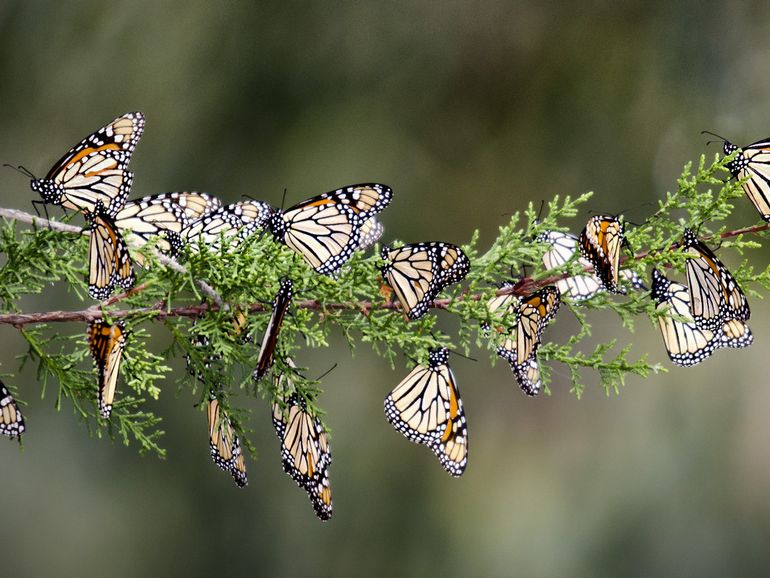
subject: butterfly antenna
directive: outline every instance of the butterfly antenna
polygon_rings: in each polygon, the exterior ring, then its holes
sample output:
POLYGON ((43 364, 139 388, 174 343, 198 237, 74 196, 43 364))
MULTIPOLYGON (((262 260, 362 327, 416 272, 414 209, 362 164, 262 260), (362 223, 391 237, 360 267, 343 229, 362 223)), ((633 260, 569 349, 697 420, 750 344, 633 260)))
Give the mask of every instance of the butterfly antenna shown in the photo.
POLYGON ((10 168, 32 179, 38 179, 35 175, 25 167, 22 165, 14 166, 4 162, 3 166, 10 168))
POLYGON ((284 188, 283 193, 281 204, 281 209, 282 211, 285 205, 285 201, 287 194, 287 188, 284 188))
MULTIPOLYGON (((710 131, 704 131, 700 131, 702 135, 708 135, 713 136, 719 139, 724 142, 730 142, 729 140, 717 134, 710 131)), ((707 146, 717 141, 709 140, 706 144, 707 146)))
POLYGON ((334 363, 328 370, 314 380, 314 381, 319 382, 330 373, 338 366, 338 363, 334 363))
POLYGON ((545 206, 545 199, 541 199, 541 203, 540 206, 535 223, 539 223, 542 215, 543 210, 545 206))
POLYGON ((464 354, 452 349, 449 349, 450 352, 454 354, 474 362, 478 362, 478 360, 469 356, 465 355, 464 354))

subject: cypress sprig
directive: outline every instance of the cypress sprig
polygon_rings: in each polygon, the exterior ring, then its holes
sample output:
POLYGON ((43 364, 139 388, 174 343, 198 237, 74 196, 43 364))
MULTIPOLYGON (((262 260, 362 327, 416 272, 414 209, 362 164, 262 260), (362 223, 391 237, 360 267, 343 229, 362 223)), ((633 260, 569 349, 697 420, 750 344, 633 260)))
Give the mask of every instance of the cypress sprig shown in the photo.
MULTIPOLYGON (((557 195, 541 208, 532 203, 509 218, 488 250, 478 248, 478 231, 462 247, 473 265, 464 283, 447 288, 433 304, 433 310, 453 319, 457 332, 451 336, 440 331, 435 313, 407 323, 398 304, 390 302, 381 292, 380 268, 384 261, 377 255, 354 254, 336 279, 316 274, 291 250, 266 236, 254 235, 234 249, 223 243, 194 252, 186 249, 177 264, 148 247, 140 249, 147 264, 135 288, 96 305, 87 302, 86 267, 87 241, 79 226, 42 219, 15 210, 0 209, 6 220, 0 231, 0 253, 5 259, 0 271, 0 322, 16 326, 29 347, 21 362, 35 363, 44 394, 54 388, 57 409, 65 398, 91 432, 137 443, 140 450, 165 455, 159 444, 160 419, 142 408, 143 401, 160 395, 159 383, 171 369, 167 360, 186 356, 191 373, 176 377, 204 403, 211 387, 217 388, 237 432, 244 433, 246 421, 232 395, 238 393, 274 400, 277 386, 270 377, 255 384, 251 377, 274 296, 283 277, 293 279, 295 298, 282 328, 275 372, 287 372, 314 415, 324 413, 315 404, 320 384, 285 363, 290 356, 301 366, 302 349, 328 347, 332 332, 340 331, 352 351, 362 342, 400 368, 399 355, 424 363, 430 349, 443 345, 468 354, 475 348, 487 348, 491 362, 497 362, 496 339, 481 328, 492 320, 486 304, 491 297, 507 293, 525 295, 567 277, 588 272, 576 257, 559 269, 545 270, 541 261, 547 246, 534 240, 544 231, 567 231, 566 221, 578 218, 593 196, 589 192, 576 197, 557 195), (125 320, 128 336, 118 393, 109 422, 96 416, 96 381, 85 339, 85 322, 104 317, 125 320), (22 297, 48 291, 53 283, 88 304, 80 310, 30 313, 18 310, 22 297), (153 352, 150 336, 163 325, 173 340, 165 351, 153 352), (59 332, 55 323, 76 322, 72 333, 59 332), (247 318, 244 327, 233 321, 240 312, 247 318), (35 223, 31 228, 19 228, 18 222, 35 223), (511 281, 511 287, 500 288, 502 281, 511 281)), ((716 156, 710 163, 703 154, 697 162, 685 165, 674 191, 665 193, 654 212, 640 224, 626 227, 630 251, 624 254, 623 265, 647 279, 652 267, 669 267, 683 272, 685 257, 677 248, 684 226, 697 230, 700 238, 744 255, 768 237, 767 224, 730 229, 727 222, 742 191, 740 183, 730 179, 725 166, 732 158, 716 156)), ((655 321, 655 308, 646 292, 617 297, 603 292, 579 304, 566 300, 554 323, 545 333, 539 356, 546 386, 553 372, 569 376, 571 392, 581 398, 589 381, 597 381, 607 393, 618 393, 629 375, 644 377, 666 370, 624 345, 621 330, 633 332, 640 315, 655 321), (597 311, 613 312, 619 321, 617 333, 598 337, 590 328, 597 311), (575 326, 570 336, 561 328, 575 326)), ((761 296, 759 289, 770 289, 770 268, 756 269, 745 258, 732 272, 749 295, 761 296)), ((403 372, 394 371, 393 383, 399 382, 403 372)))

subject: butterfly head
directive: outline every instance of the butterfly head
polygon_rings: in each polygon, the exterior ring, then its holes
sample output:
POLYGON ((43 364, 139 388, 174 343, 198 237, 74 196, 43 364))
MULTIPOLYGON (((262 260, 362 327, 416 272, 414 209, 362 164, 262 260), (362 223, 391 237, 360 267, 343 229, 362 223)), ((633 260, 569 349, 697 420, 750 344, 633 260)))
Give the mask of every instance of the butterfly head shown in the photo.
POLYGON ((60 204, 64 191, 62 185, 49 179, 37 179, 33 178, 30 183, 31 189, 39 194, 45 203, 52 204, 60 204))
POLYGON ((283 217, 283 211, 276 209, 270 214, 267 220, 267 224, 272 234, 279 240, 283 242, 287 229, 287 224, 283 217))
POLYGON ((429 363, 430 367, 435 367, 447 364, 448 360, 449 353, 449 349, 445 347, 442 347, 431 350, 429 354, 429 363))
POLYGON ((652 270, 652 284, 651 295, 652 299, 659 303, 667 300, 669 296, 669 290, 671 282, 661 271, 656 268, 652 270))

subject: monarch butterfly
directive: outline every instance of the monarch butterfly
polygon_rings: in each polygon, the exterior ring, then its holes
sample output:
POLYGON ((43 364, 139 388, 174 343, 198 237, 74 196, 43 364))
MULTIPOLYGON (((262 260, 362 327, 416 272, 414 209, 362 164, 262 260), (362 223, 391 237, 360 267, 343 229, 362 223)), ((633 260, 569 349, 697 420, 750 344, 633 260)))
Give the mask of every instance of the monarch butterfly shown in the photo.
POLYGON ((386 417, 389 422, 410 441, 428 446, 435 453, 444 469, 453 476, 458 477, 464 473, 467 464, 468 440, 466 420, 460 393, 453 374, 448 364, 449 349, 439 348, 430 351, 428 365, 418 365, 386 396, 384 404, 386 417))
POLYGON ((363 224, 387 206, 392 198, 392 190, 384 185, 372 183, 347 186, 306 200, 284 211, 277 210, 270 216, 269 227, 274 237, 294 250, 318 273, 333 276, 360 246, 363 224))
POLYGON ((691 309, 690 293, 685 286, 671 281, 655 268, 652 272, 652 298, 658 303, 656 310, 664 314, 658 318, 658 321, 666 349, 671 361, 680 366, 691 366, 699 363, 710 356, 719 347, 741 348, 749 346, 753 341, 753 336, 749 328, 743 321, 735 319, 726 321, 714 330, 699 327, 694 321, 691 309))
POLYGON ((745 295, 730 272, 709 248, 697 238, 690 229, 685 229, 682 243, 685 253, 693 257, 686 260, 685 266, 689 289, 691 314, 697 326, 714 331, 721 327, 724 320, 735 319, 746 322, 750 316, 750 309, 745 295))
POLYGON ((622 294, 623 290, 619 288, 619 263, 621 248, 624 243, 624 224, 618 217, 595 215, 590 218, 580 235, 578 240, 581 256, 590 262, 603 285, 609 292, 622 294))
POLYGON ((210 212, 206 213, 189 223, 182 232, 182 237, 195 251, 202 243, 217 248, 222 237, 228 240, 228 247, 233 248, 240 244, 244 239, 265 226, 273 210, 269 204, 260 201, 248 200, 227 205, 210 212))
MULTIPOLYGON (((165 195, 158 195, 127 202, 117 214, 114 221, 115 226, 119 229, 130 231, 139 240, 138 244, 143 245, 149 242, 152 237, 158 237, 158 249, 167 254, 176 255, 181 247, 181 238, 179 233, 187 220, 183 209, 179 206, 164 199, 165 195)), ((141 254, 137 254, 137 261, 143 264, 141 254)))
POLYGON ((372 246, 380 239, 384 232, 384 227, 376 218, 372 217, 364 222, 361 228, 358 250, 364 251, 372 246))
POLYGON ((135 276, 130 255, 124 240, 117 229, 113 220, 105 210, 100 199, 95 205, 94 212, 86 212, 85 216, 89 224, 90 235, 89 246, 89 294, 93 299, 104 300, 110 296, 116 285, 125 289, 130 289, 135 284, 135 276))
POLYGON ((729 156, 734 152, 739 151, 733 161, 727 163, 726 167, 736 179, 742 181, 746 179, 742 184, 742 188, 761 216, 764 221, 770 221, 770 139, 764 139, 740 148, 722 137, 717 137, 723 140, 724 155, 729 156))
MULTIPOLYGON (((542 387, 539 366, 536 356, 545 327, 555 315, 561 303, 560 292, 555 286, 548 286, 526 297, 518 298, 511 294, 498 296, 489 301, 488 308, 491 313, 499 315, 507 312, 516 314, 516 324, 514 329, 508 333, 503 342, 497 349, 497 354, 509 363, 516 379, 524 393, 531 396, 537 395, 542 387)), ((511 287, 508 283, 502 287, 511 287)))
MULTIPOLYGON (((274 402, 272 408, 272 421, 281 445, 281 457, 284 471, 291 476, 298 486, 306 491, 312 503, 317 516, 322 520, 329 520, 332 515, 332 494, 328 474, 328 470, 332 460, 331 448, 327 433, 320 421, 308 412, 306 402, 296 392, 282 402, 274 402)), ((291 360, 287 358, 287 363, 293 367, 291 360)))
POLYGON ((120 321, 114 324, 110 324, 103 320, 99 319, 90 322, 87 327, 88 346, 98 372, 98 405, 101 416, 106 419, 110 418, 123 353, 126 343, 125 325, 120 321))
POLYGON ((97 201, 103 204, 108 215, 114 217, 123 205, 131 188, 132 174, 126 170, 135 147, 141 137, 144 127, 144 115, 138 111, 122 115, 84 139, 57 161, 43 179, 32 179, 31 189, 39 193, 44 203, 57 205, 78 211, 95 212, 97 201))
POLYGON ((467 274, 470 268, 470 261, 461 249, 455 245, 441 242, 424 242, 405 245, 399 248, 392 249, 386 246, 381 248, 381 258, 387 262, 381 269, 383 277, 390 287, 392 287, 408 318, 412 320, 422 317, 427 311, 431 303, 442 290, 449 285, 461 281, 467 274))
POLYGON ((208 193, 188 192, 174 192, 148 196, 127 202, 115 215, 115 224, 118 228, 131 230, 139 239, 142 244, 147 243, 151 237, 160 235, 162 237, 159 247, 163 252, 176 254, 181 246, 181 239, 180 235, 190 220, 199 218, 203 214, 220 206, 220 201, 208 193))
POLYGON ((7 436, 12 439, 16 438, 20 439, 25 430, 25 423, 21 412, 16 402, 4 384, 0 380, 0 433, 7 436))
POLYGON ((231 422, 212 391, 209 396, 207 412, 208 416, 210 451, 212 459, 216 465, 226 472, 230 473, 237 486, 241 488, 247 485, 248 481, 244 456, 242 452, 239 439, 234 432, 231 422))
MULTIPOLYGON (((569 233, 554 231, 546 231, 537 237, 535 241, 548 243, 551 247, 542 257, 543 264, 548 270, 562 267, 571 260, 578 249, 578 238, 569 233)), ((605 290, 599 278, 594 274, 587 273, 575 275, 556 281, 555 285, 563 297, 568 297, 575 301, 584 301, 605 290)), ((647 289, 641 278, 635 271, 628 269, 622 269, 620 273, 621 278, 628 282, 633 289, 642 290, 647 289)), ((581 257, 577 260, 584 267, 593 266, 585 259, 581 257)))
POLYGON ((257 381, 261 379, 273 365, 274 361, 274 355, 281 326, 287 310, 292 298, 292 292, 293 284, 291 279, 286 279, 281 282, 279 290, 275 297, 272 314, 266 328, 259 354, 257 366, 252 374, 253 379, 257 381))

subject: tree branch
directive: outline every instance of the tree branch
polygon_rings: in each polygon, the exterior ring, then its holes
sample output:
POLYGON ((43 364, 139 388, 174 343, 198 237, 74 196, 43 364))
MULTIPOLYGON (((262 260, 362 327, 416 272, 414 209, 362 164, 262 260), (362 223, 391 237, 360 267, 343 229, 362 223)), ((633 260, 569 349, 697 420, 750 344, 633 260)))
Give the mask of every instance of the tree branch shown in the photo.
MULTIPOLYGON (((0 216, 9 219, 30 224, 34 227, 41 227, 68 233, 82 234, 87 235, 89 230, 83 228, 53 220, 46 219, 16 209, 0 208, 0 216)), ((174 271, 183 275, 187 273, 186 268, 181 265, 175 260, 153 249, 153 254, 161 264, 174 271)), ((194 280, 201 291, 220 307, 224 306, 223 300, 213 288, 203 280, 194 280)), ((132 292, 127 293, 113 298, 107 304, 113 303, 121 299, 132 292)), ((127 242, 131 243, 134 247, 138 245, 129 238, 127 242)), ((139 288, 135 288, 132 293, 136 293, 139 288)))
MULTIPOLYGON (((114 304, 143 289, 144 285, 139 285, 128 291, 112 297, 103 303, 95 304, 83 310, 0 314, 0 323, 20 327, 31 324, 65 322, 88 322, 105 317, 102 307, 114 304)), ((204 303, 196 306, 184 306, 169 308, 162 302, 150 307, 108 311, 110 318, 126 318, 150 315, 162 319, 173 317, 184 317, 197 318, 210 311, 218 311, 225 307, 222 300, 213 288, 202 280, 196 280, 196 284, 212 300, 213 304, 204 303)), ((339 303, 322 303, 317 300, 306 300, 294 303, 297 308, 315 311, 356 311, 366 316, 374 309, 402 311, 400 303, 387 301, 377 304, 371 301, 339 303)), ((61 222, 41 218, 19 210, 0 208, 0 217, 16 220, 36 226, 41 226, 68 233, 87 234, 87 230, 61 222)), ((524 296, 571 276, 568 272, 536 280, 526 276, 512 286, 498 289, 496 295, 509 295, 524 296)), ((447 298, 434 300, 429 308, 446 310, 451 303, 467 300, 479 301, 485 296, 480 293, 465 293, 455 298, 447 298)), ((703 238, 707 240, 717 237, 723 239, 769 230, 770 223, 728 231, 703 238)), ((182 274, 186 274, 186 269, 175 260, 155 251, 155 255, 162 264, 182 274)), ((270 311, 270 307, 256 302, 250 306, 249 313, 261 313, 270 311)), ((621 259, 621 263, 642 259, 650 254, 650 250, 643 250, 630 257, 621 259)), ((593 267, 585 267, 585 273, 593 273, 593 267)), ((669 249, 677 248, 676 242, 669 249)))

